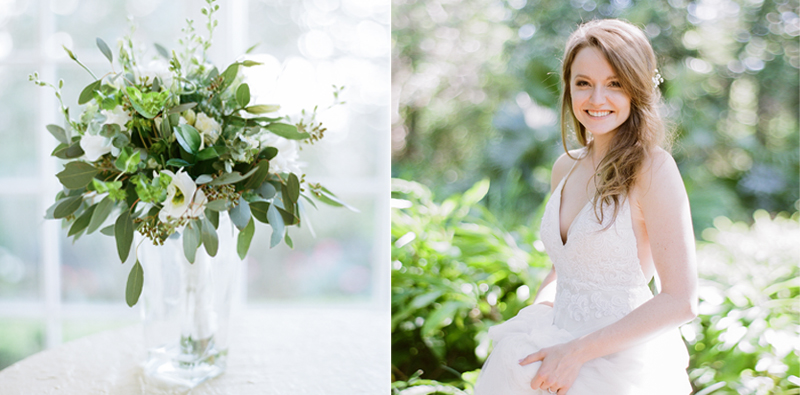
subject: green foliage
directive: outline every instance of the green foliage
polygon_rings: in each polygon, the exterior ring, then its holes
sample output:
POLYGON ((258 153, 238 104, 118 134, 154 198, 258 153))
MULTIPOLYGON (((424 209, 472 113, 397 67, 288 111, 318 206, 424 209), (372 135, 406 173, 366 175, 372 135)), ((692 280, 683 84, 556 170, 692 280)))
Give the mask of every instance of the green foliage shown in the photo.
POLYGON ((464 190, 479 179, 489 177, 493 185, 484 203, 508 228, 528 222, 537 205, 549 192, 549 170, 557 156, 563 152, 558 124, 561 59, 566 38, 584 20, 614 17, 626 19, 643 28, 654 46, 665 82, 660 86, 664 99, 663 115, 673 124, 676 136, 673 153, 681 169, 693 209, 693 218, 696 232, 709 227, 717 215, 747 221, 759 207, 771 212, 796 211, 800 188, 798 140, 800 54, 797 49, 797 1, 775 0, 758 1, 730 0, 707 14, 699 2, 668 0, 644 1, 505 1, 488 4, 484 1, 394 0, 393 5, 393 84, 396 88, 399 114, 393 121, 392 173, 395 177, 417 180, 442 195, 464 190))
POLYGON ((451 196, 440 203, 434 203, 432 193, 422 184, 396 179, 392 183, 393 208, 392 213, 392 372, 395 381, 408 381, 419 368, 427 379, 466 385, 461 373, 479 369, 488 352, 487 327, 512 317, 531 301, 535 290, 549 268, 547 255, 532 248, 536 233, 523 229, 508 233, 480 203, 488 191, 489 183, 485 180, 478 183, 465 193, 451 196))
POLYGON ((700 390, 716 384, 721 386, 713 394, 790 394, 799 392, 800 350, 797 340, 800 335, 800 269, 797 264, 800 257, 800 226, 798 213, 789 218, 783 214, 772 220, 767 212, 760 210, 754 214, 755 223, 750 227, 741 222, 734 223, 724 217, 716 218, 714 227, 704 231, 703 236, 707 241, 699 246, 698 257, 700 281, 700 318, 681 328, 692 354, 690 375, 696 388, 700 390), (794 382, 789 381, 790 375, 794 375, 794 382))

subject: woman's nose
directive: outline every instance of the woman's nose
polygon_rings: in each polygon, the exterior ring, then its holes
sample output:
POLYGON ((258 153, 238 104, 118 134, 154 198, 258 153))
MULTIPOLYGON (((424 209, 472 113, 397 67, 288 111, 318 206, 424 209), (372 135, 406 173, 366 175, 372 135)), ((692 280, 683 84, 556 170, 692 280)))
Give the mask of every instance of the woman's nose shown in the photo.
POLYGON ((605 93, 603 87, 599 86, 593 88, 591 93, 590 100, 590 104, 601 104, 605 103, 605 93))

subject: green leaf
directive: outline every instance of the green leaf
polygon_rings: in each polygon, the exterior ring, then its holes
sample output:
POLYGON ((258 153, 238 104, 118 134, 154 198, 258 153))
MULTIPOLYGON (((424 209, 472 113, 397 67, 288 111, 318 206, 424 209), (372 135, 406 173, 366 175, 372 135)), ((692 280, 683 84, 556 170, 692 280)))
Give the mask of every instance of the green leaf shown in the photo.
POLYGON ((211 175, 205 174, 201 174, 203 175, 198 176, 195 182, 198 185, 206 184, 207 183, 213 181, 213 177, 211 175))
POLYGON ((250 101, 250 90, 248 84, 243 83, 236 89, 236 100, 240 107, 245 107, 250 101))
POLYGON ((292 250, 293 248, 293 242, 287 231, 286 234, 284 238, 284 240, 287 246, 289 246, 292 250))
POLYGON ((239 189, 244 190, 253 190, 257 188, 263 184, 269 175, 269 161, 265 160, 260 160, 253 169, 257 170, 243 183, 239 189))
POLYGON ((259 188, 255 190, 259 195, 265 199, 271 199, 276 195, 277 191, 275 187, 270 183, 268 182, 263 182, 259 188))
POLYGON ((194 165, 182 159, 177 158, 173 158, 169 160, 166 163, 167 166, 182 167, 190 167, 194 165))
POLYGON ((136 86, 129 86, 124 90, 131 104, 137 113, 148 119, 153 119, 160 113, 170 94, 169 90, 165 90, 160 92, 154 92, 142 93, 136 86))
POLYGON ((296 204, 300 194, 300 185, 298 177, 294 173, 290 173, 288 178, 287 185, 288 196, 291 201, 296 204))
POLYGON ((172 128, 169 116, 164 116, 161 121, 161 127, 160 134, 161 132, 163 138, 168 140, 171 138, 172 134, 172 128))
POLYGON ((263 104, 261 105, 257 105, 249 106, 245 107, 245 111, 254 114, 259 114, 275 112, 280 109, 280 105, 267 105, 263 104))
POLYGON ((427 316, 421 330, 421 336, 424 338, 429 338, 434 335, 434 333, 444 326, 444 324, 448 319, 452 319, 455 314, 463 304, 463 302, 453 301, 448 301, 443 303, 440 307, 427 316))
POLYGON ((61 127, 57 125, 53 124, 46 125, 46 129, 60 142, 64 144, 70 144, 70 142, 66 135, 66 131, 61 127))
POLYGON ((278 149, 274 147, 266 147, 258 154, 258 158, 261 159, 271 160, 272 159, 278 154, 278 149))
POLYGON ((199 228, 202 226, 195 220, 188 223, 184 229, 183 240, 183 247, 186 258, 190 263, 194 263, 197 249, 199 248, 201 241, 201 233, 199 228))
POLYGON ((83 149, 80 146, 79 140, 70 145, 61 144, 50 154, 53 156, 62 159, 73 159, 81 157, 84 153, 83 149))
POLYGON ((212 159, 220 156, 220 152, 218 152, 217 147, 208 147, 200 151, 197 155, 197 159, 198 161, 202 161, 212 159))
POLYGON ((216 230, 212 223, 208 219, 207 217, 204 217, 201 223, 202 224, 201 229, 202 244, 205 246, 205 249, 209 256, 215 256, 218 251, 218 238, 216 230))
POLYGON ((73 223, 68 232, 68 237, 72 236, 77 234, 86 228, 89 224, 93 213, 98 205, 92 205, 85 210, 73 223))
POLYGON ((114 201, 109 197, 105 197, 101 202, 97 204, 92 216, 88 226, 86 230, 86 234, 90 234, 99 228, 102 224, 107 218, 110 214, 114 206, 114 201))
POLYGON ((118 253, 122 262, 126 261, 130 252, 131 247, 133 240, 133 223, 130 212, 126 207, 122 212, 115 222, 114 231, 118 253))
POLYGON ((172 108, 168 111, 168 114, 181 113, 194 107, 198 104, 194 102, 187 102, 189 103, 184 103, 172 108))
POLYGON ((133 173, 137 171, 139 162, 141 161, 140 156, 140 151, 138 150, 132 153, 131 154, 132 150, 128 147, 127 147, 121 151, 118 157, 115 162, 115 167, 124 173, 133 173))
POLYGON ((285 229, 284 221, 277 207, 274 204, 269 206, 269 208, 267 212, 267 216, 269 220, 269 223, 273 230, 272 236, 271 237, 270 248, 272 248, 279 244, 283 237, 285 229))
POLYGON ((80 206, 82 202, 82 195, 70 197, 65 199, 55 207, 53 214, 54 218, 57 219, 64 218, 75 212, 80 206))
POLYGON ((205 211, 204 209, 204 214, 213 225, 215 229, 219 228, 219 211, 209 210, 207 207, 205 211))
POLYGON ((59 181, 68 189, 74 190, 86 187, 99 172, 96 168, 86 162, 78 161, 66 163, 65 169, 57 174, 59 181))
POLYGON ((96 38, 96 43, 98 47, 103 54, 108 60, 109 62, 113 62, 113 55, 111 51, 107 45, 100 37, 96 38))
POLYGON ((208 202, 205 207, 210 210, 217 211, 217 212, 227 210, 230 205, 229 201, 226 199, 219 199, 208 202))
POLYGON ((222 75, 223 79, 222 83, 220 87, 220 91, 224 91, 233 81, 237 77, 240 64, 238 62, 232 64, 226 68, 222 75))
POLYGON ((229 213, 231 220, 238 229, 241 230, 247 225, 251 217, 250 208, 248 202, 244 198, 240 197, 237 205, 229 210, 229 213))
POLYGON ((114 231, 115 225, 110 225, 100 230, 100 233, 107 236, 114 236, 114 231))
POLYGON ((95 91, 100 89, 101 83, 102 85, 102 80, 96 80, 90 84, 85 87, 79 95, 78 104, 81 105, 86 103, 93 99, 95 91))
POLYGON ((130 271, 128 278, 126 288, 126 302, 130 308, 132 307, 137 303, 142 291, 143 285, 143 269, 138 259, 130 271))
POLYGON ((256 172, 258 169, 257 167, 252 169, 242 176, 238 171, 234 171, 229 173, 225 173, 218 177, 208 184, 212 186, 224 185, 238 182, 248 178, 256 172))
POLYGON ((157 43, 154 44, 154 45, 159 55, 166 59, 171 59, 170 54, 168 50, 164 47, 161 45, 157 43))
POLYGON ((247 226, 239 232, 237 243, 237 253, 242 260, 244 259, 249 249, 252 240, 254 235, 255 225, 254 220, 251 218, 248 222, 247 226))
POLYGON ((307 133, 303 132, 298 132, 296 126, 282 123, 271 123, 265 126, 266 129, 275 134, 282 137, 293 140, 301 140, 309 138, 311 136, 307 133))
POLYGON ((257 220, 263 223, 269 223, 267 213, 272 204, 265 202, 258 201, 254 202, 250 202, 249 205, 252 216, 257 220))
POLYGON ((490 183, 489 179, 487 177, 473 185, 470 189, 463 193, 462 198, 462 203, 466 206, 470 206, 474 205, 484 198, 489 191, 490 183))
MULTIPOLYGON (((264 63, 251 60, 245 60, 245 61, 241 63, 246 67, 250 67, 260 65, 261 65, 264 63)), ((255 46, 259 45, 260 44, 256 44, 248 50, 255 48, 255 46)))
POLYGON ((187 152, 193 155, 197 155, 202 140, 201 136, 195 128, 188 124, 184 124, 174 128, 177 140, 181 147, 187 152))

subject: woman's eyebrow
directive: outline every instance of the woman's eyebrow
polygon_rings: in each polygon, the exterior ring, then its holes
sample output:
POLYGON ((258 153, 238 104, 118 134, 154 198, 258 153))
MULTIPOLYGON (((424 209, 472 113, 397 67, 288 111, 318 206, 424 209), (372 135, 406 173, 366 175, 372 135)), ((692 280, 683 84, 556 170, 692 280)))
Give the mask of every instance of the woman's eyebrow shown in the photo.
MULTIPOLYGON (((585 75, 581 74, 576 74, 573 79, 582 78, 586 79, 591 80, 591 78, 585 75)), ((612 75, 608 77, 605 79, 608 80, 618 79, 616 75, 612 75)))

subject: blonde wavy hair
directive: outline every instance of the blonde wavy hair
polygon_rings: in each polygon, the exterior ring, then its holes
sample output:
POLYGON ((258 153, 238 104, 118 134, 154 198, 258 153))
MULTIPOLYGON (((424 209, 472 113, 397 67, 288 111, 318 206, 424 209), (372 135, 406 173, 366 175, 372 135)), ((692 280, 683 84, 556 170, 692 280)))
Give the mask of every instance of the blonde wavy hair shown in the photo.
POLYGON ((594 197, 594 213, 601 224, 604 218, 603 206, 613 204, 612 220, 616 218, 621 200, 625 198, 633 185, 638 171, 651 149, 659 145, 668 150, 665 126, 657 110, 661 97, 656 85, 656 58, 649 41, 641 29, 627 22, 615 19, 587 21, 571 34, 567 42, 562 65, 562 109, 561 113, 562 141, 565 150, 572 159, 567 147, 567 135, 570 130, 574 130, 579 143, 589 151, 593 145, 584 126, 579 122, 572 110, 570 77, 573 62, 579 50, 591 46, 602 52, 614 71, 622 88, 630 97, 631 105, 629 118, 617 129, 607 152, 595 171, 599 175, 596 179, 596 193, 594 197))

